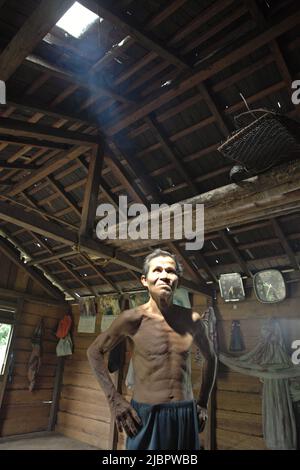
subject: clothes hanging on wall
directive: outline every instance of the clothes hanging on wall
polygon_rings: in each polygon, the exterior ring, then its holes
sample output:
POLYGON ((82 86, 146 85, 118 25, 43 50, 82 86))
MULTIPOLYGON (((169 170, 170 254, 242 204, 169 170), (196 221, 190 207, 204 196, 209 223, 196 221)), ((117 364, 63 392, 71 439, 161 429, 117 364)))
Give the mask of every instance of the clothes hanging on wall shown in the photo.
MULTIPOLYGON (((206 328, 208 337, 210 340, 213 346, 214 351, 217 356, 219 349, 218 345, 217 328, 217 324, 216 326, 217 320, 215 314, 214 308, 210 305, 205 311, 202 317, 202 320, 206 328)), ((203 363, 203 359, 199 348, 197 346, 195 354, 195 362, 199 364, 203 363)))
POLYGON ((233 352, 240 352, 245 350, 245 347, 242 334, 240 327, 240 321, 238 320, 232 320, 231 329, 231 333, 229 350, 233 352))
POLYGON ((42 339, 44 330, 43 321, 42 317, 39 322, 34 331, 33 335, 31 339, 32 349, 28 364, 28 370, 27 375, 29 383, 28 389, 32 392, 35 386, 38 373, 41 365, 42 345, 42 339))
MULTIPOLYGON (((296 426, 289 380, 291 378, 300 377, 300 367, 293 365, 289 356, 286 351, 279 322, 275 319, 271 319, 262 327, 261 334, 261 338, 254 349, 238 358, 234 358, 223 354, 219 354, 219 359, 223 364, 240 373, 258 377, 263 380, 263 395, 262 404, 263 426, 263 432, 267 447, 274 450, 292 450, 297 448, 297 441, 296 426)), ((300 397, 298 393, 294 395, 297 401, 300 397)))

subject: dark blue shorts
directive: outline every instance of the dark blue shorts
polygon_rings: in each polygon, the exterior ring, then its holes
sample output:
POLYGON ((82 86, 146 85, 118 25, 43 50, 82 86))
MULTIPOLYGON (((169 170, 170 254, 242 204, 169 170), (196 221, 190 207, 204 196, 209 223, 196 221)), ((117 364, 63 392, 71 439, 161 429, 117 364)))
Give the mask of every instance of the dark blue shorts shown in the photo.
POLYGON ((181 401, 158 404, 147 404, 141 403, 131 400, 131 404, 138 414, 142 421, 142 426, 137 435, 133 438, 127 437, 126 450, 200 450, 200 445, 198 432, 198 421, 195 401, 181 401))

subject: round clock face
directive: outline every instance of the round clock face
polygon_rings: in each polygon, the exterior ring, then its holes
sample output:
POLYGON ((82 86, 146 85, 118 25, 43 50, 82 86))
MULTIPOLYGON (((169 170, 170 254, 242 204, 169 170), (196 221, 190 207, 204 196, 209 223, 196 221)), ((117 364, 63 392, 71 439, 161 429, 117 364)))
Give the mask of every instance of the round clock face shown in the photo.
POLYGON ((284 279, 280 271, 273 269, 267 270, 256 273, 253 279, 255 293, 259 301, 266 303, 273 303, 281 301, 285 299, 286 295, 286 289, 284 279))

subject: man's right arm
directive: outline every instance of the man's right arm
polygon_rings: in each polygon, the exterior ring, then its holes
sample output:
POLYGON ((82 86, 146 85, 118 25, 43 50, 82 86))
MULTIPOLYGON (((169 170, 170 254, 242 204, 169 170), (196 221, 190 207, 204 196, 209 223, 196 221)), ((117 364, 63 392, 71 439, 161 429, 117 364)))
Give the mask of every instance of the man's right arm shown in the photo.
POLYGON ((135 411, 116 389, 110 377, 104 358, 104 354, 114 348, 120 341, 124 340, 126 336, 133 334, 138 325, 138 321, 133 310, 129 310, 123 312, 106 331, 99 335, 96 339, 90 346, 87 351, 88 360, 97 379, 106 396, 113 415, 115 417, 117 425, 119 431, 125 430, 128 435, 132 436, 136 434, 140 420, 135 411))

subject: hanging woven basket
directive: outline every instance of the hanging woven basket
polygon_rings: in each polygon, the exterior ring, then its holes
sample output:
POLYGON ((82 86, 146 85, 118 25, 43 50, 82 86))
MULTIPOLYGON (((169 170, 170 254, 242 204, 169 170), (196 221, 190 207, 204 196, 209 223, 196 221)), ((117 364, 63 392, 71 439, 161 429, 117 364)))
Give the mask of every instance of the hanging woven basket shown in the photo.
POLYGON ((235 117, 235 121, 236 125, 239 129, 224 142, 218 149, 223 155, 241 165, 244 169, 252 174, 258 173, 266 170, 286 160, 290 160, 300 156, 300 124, 297 122, 285 116, 265 109, 258 109, 245 112, 235 117))

